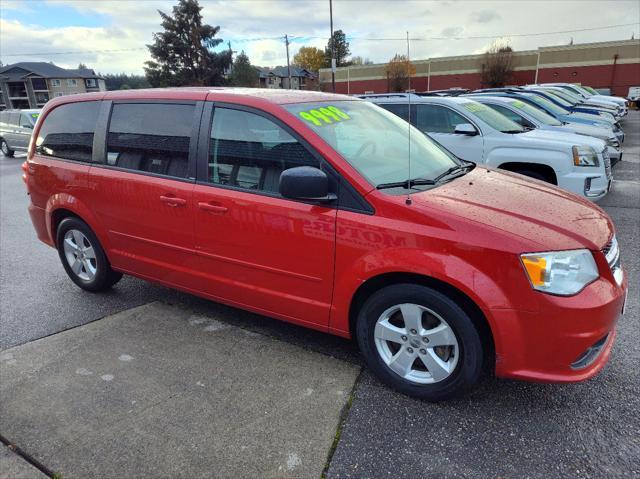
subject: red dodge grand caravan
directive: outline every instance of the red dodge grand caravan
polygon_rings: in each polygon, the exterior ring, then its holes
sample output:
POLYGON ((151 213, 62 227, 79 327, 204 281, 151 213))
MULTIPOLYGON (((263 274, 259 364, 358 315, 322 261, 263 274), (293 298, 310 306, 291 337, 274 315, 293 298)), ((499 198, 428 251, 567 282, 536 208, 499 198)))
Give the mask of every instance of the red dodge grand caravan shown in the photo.
POLYGON ((57 249, 66 272, 79 287, 92 292, 106 289, 128 274, 248 310, 345 337, 355 337, 367 364, 382 381, 406 394, 437 401, 477 382, 483 368, 494 366, 496 376, 536 381, 569 382, 591 378, 606 364, 615 336, 615 325, 623 310, 626 286, 612 220, 597 206, 552 186, 460 160, 401 119, 372 104, 341 95, 279 90, 187 88, 159 90, 107 92, 57 98, 46 104, 35 128, 23 174, 31 199, 29 211, 39 239, 57 249))

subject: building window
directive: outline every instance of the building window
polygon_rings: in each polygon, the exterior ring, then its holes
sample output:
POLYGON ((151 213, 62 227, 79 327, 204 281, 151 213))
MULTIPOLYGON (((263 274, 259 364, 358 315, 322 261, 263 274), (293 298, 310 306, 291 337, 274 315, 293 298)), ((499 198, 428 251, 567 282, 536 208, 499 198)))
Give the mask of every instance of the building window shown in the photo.
POLYGON ((35 93, 36 101, 38 105, 43 104, 49 101, 49 96, 48 92, 37 92, 35 93))
POLYGON ((77 85, 77 80, 75 79, 68 79, 67 82, 67 86, 70 87, 76 87, 77 85))
POLYGON ((60 87, 61 85, 61 80, 59 79, 51 79, 51 86, 54 87, 60 87))
POLYGON ((97 80, 95 79, 86 79, 85 81, 86 87, 91 88, 96 88, 97 86, 97 80))
POLYGON ((46 82, 47 81, 43 78, 31 78, 31 80, 32 86, 34 91, 46 91, 48 90, 46 82))
POLYGON ((58 97, 64 96, 64 93, 62 92, 57 92, 56 91, 55 96, 58 97))

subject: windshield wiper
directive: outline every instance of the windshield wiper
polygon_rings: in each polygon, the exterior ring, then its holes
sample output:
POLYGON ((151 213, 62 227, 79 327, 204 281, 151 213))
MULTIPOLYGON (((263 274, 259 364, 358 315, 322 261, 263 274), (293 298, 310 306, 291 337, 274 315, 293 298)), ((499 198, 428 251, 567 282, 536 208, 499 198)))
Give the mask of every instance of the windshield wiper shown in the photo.
POLYGON ((521 129, 523 130, 504 130, 500 131, 503 133, 510 134, 517 134, 525 132, 527 130, 521 129))
MULTIPOLYGON (((455 173, 463 171, 466 173, 466 170, 473 167, 474 165, 473 163, 469 163, 464 165, 457 165, 450 168, 432 180, 436 183, 449 176, 455 173)), ((461 176, 463 175, 458 175, 461 176)))
POLYGON ((416 178, 414 179, 406 180, 397 182, 383 183, 376 186, 376 189, 385 189, 389 188, 402 187, 405 189, 410 189, 411 186, 418 185, 435 185, 437 181, 423 178, 416 178))

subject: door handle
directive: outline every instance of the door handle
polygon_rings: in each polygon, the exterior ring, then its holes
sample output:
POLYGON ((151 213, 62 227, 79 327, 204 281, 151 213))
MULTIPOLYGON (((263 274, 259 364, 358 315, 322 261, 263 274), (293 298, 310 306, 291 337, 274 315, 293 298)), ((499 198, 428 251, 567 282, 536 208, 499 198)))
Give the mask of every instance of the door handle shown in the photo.
POLYGON ((163 195, 159 197, 161 201, 166 204, 173 207, 181 206, 185 206, 187 202, 185 199, 176 197, 171 195, 163 195))
POLYGON ((218 214, 223 214, 227 212, 228 208, 224 206, 211 204, 212 203, 202 202, 198 202, 198 207, 203 210, 213 213, 218 214))

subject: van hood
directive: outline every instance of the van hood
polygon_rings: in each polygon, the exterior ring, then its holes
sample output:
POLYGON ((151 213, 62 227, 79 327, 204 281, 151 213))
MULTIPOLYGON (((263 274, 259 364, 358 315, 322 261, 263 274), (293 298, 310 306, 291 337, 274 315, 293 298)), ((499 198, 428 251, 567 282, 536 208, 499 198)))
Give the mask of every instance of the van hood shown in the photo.
POLYGON ((517 134, 518 138, 530 140, 536 140, 570 149, 573 145, 586 145, 591 147, 598 153, 602 152, 606 145, 604 141, 597 138, 577 134, 569 132, 563 132, 555 130, 548 130, 534 129, 523 133, 517 134))
POLYGON ((614 230, 612 221, 602 209, 587 200, 548 184, 502 170, 476 166, 471 172, 438 187, 411 195, 414 203, 424 209, 424 214, 432 216, 436 210, 500 230, 507 236, 516 236, 533 251, 548 251, 587 248, 593 250, 601 250, 610 239, 614 230))

